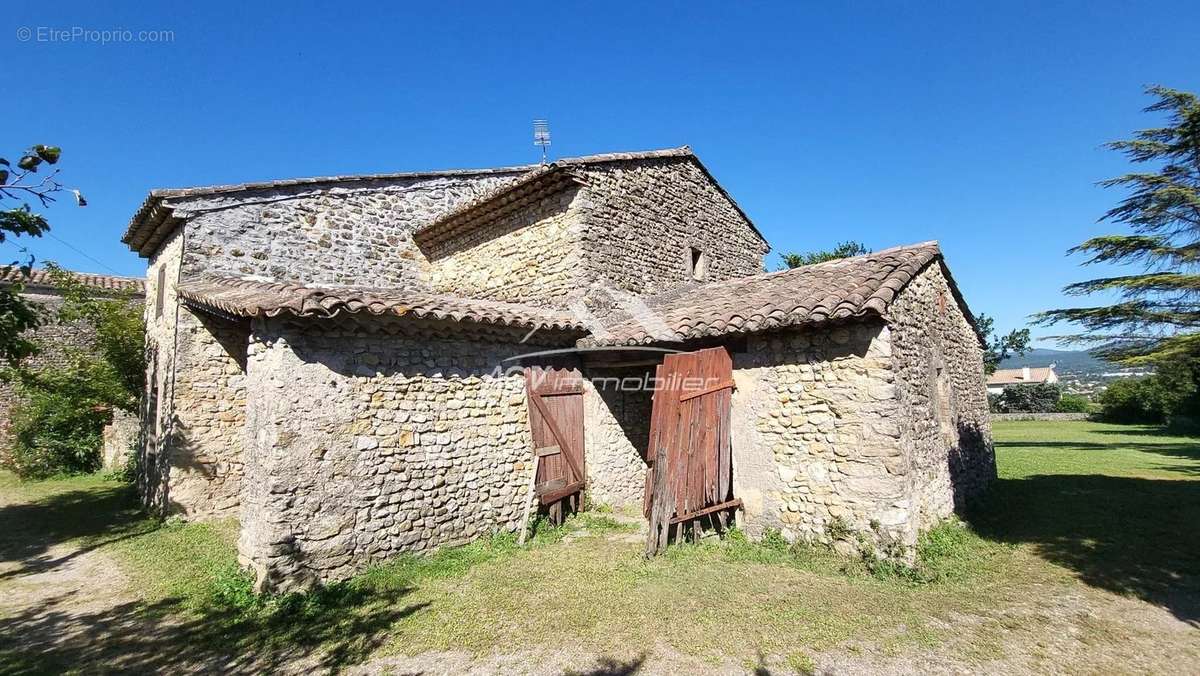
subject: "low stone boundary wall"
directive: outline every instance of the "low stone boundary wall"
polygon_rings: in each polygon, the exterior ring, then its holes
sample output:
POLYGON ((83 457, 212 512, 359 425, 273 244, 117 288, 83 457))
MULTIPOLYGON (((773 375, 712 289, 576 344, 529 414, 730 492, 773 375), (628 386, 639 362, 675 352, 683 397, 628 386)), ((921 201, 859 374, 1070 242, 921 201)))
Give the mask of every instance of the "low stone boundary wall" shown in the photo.
POLYGON ((103 429, 103 469, 110 471, 118 471, 124 468, 131 452, 139 431, 139 421, 136 415, 116 408, 114 411, 113 422, 103 429))
POLYGON ((991 421, 1075 421, 1088 420, 1091 415, 1087 413, 995 413, 991 414, 991 421))

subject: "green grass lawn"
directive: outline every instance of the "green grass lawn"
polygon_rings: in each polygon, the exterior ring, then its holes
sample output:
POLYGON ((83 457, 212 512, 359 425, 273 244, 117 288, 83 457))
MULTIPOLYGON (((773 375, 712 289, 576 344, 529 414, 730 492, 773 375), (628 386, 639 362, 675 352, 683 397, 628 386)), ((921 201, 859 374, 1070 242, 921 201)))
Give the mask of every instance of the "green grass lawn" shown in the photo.
POLYGON ((1028 544, 1041 558, 1066 568, 1089 585, 1148 600, 1191 622, 1200 622, 1200 439, 1168 435, 1157 428, 1082 422, 1002 422, 994 425, 1000 479, 972 523, 980 533, 995 541, 1028 544))
MULTIPOLYGON (((786 665, 810 665, 810 655, 863 641, 889 652, 944 651, 968 662, 1004 657, 1015 641, 1038 650, 1044 636, 1062 631, 1054 590, 1101 590, 1154 604, 1193 624, 1200 623, 1200 546, 1200 441, 1147 428, 1068 422, 1005 422, 994 426, 1000 477, 986 498, 961 521, 944 525, 922 540, 919 571, 876 569, 809 547, 791 547, 777 539, 755 544, 740 538, 671 547, 667 556, 644 562, 639 544, 614 538, 625 528, 604 515, 586 514, 561 529, 545 529, 524 549, 505 536, 421 558, 403 557, 308 595, 261 599, 249 594, 249 580, 238 571, 234 554, 235 524, 160 524, 137 514, 129 487, 93 476, 22 485, 0 474, 0 560, 36 560, 48 543, 72 541, 110 553, 128 575, 137 602, 103 618, 136 627, 171 622, 169 651, 132 628, 101 645, 37 658, 30 666, 67 666, 81 659, 146 653, 124 664, 132 669, 165 669, 173 659, 201 659, 212 651, 254 656, 258 668, 274 667, 295 654, 316 654, 324 667, 340 667, 373 655, 458 649, 478 654, 540 647, 634 657, 656 644, 715 661, 732 656, 753 660, 755 652, 786 656, 786 665)), ((1114 616, 1090 609, 1071 638, 1111 650, 1156 638, 1114 616)), ((1124 657, 1099 652, 1074 668, 1099 667, 1124 657)), ((1042 648, 1044 664, 1057 667, 1055 651, 1042 648)), ((12 649, 0 648, 0 661, 21 657, 12 649)), ((1196 649, 1163 645, 1197 659, 1196 649)))
POLYGON ((1023 479, 1036 475, 1098 475, 1159 480, 1200 480, 1200 439, 1169 435, 1152 426, 1119 425, 1077 421, 1036 422, 1031 421, 1000 421, 992 424, 996 442, 999 474, 1002 479, 1023 479))

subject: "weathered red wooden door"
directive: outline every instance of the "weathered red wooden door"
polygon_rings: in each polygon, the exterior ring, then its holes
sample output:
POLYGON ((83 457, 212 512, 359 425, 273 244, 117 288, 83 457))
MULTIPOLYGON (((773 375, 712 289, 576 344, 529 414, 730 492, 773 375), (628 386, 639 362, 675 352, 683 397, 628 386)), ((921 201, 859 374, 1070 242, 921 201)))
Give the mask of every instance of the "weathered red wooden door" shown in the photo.
MULTIPOLYGON (((659 386, 654 395, 647 460, 652 464, 647 474, 644 511, 651 520, 652 539, 656 525, 666 529, 671 525, 691 521, 717 513, 724 519, 724 512, 741 504, 732 496, 732 474, 730 418, 733 383, 731 358, 725 348, 714 348, 688 353, 667 355, 657 372, 659 386), (668 503, 656 509, 656 502, 664 500, 668 503)), ((665 547, 665 533, 661 544, 665 547)))
POLYGON ((530 425, 538 468, 533 487, 541 505, 546 508, 554 522, 561 522, 564 510, 572 511, 578 509, 580 496, 586 485, 584 442, 584 423, 582 377, 577 369, 530 367, 525 369, 530 425))

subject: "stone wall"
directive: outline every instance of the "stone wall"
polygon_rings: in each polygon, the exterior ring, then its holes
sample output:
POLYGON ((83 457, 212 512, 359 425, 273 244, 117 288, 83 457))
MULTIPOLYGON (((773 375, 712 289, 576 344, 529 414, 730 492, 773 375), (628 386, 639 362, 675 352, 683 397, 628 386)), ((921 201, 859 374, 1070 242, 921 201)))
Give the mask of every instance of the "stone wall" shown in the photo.
POLYGON ((1089 420, 1092 416, 1088 413, 993 413, 989 416, 991 421, 1080 421, 1089 420))
POLYGON ((239 493, 241 430, 245 395, 241 366, 248 337, 246 329, 195 314, 179 305, 174 288, 180 279, 206 274, 250 276, 290 282, 400 286, 415 285, 426 263, 411 240, 411 231, 462 202, 517 176, 519 171, 483 171, 315 186, 297 186, 171 199, 184 222, 151 257, 147 277, 148 395, 144 403, 141 451, 141 492, 146 503, 158 512, 179 512, 195 518, 235 512, 239 493), (157 300, 161 281, 162 301, 157 300))
POLYGON ((394 287, 416 286, 425 264, 411 237, 413 231, 454 207, 520 175, 520 171, 481 171, 312 186, 295 186, 246 192, 174 199, 176 214, 187 219, 188 245, 183 269, 188 276, 206 272, 266 278, 273 281, 394 287))
POLYGON ((63 304, 63 298, 55 293, 41 291, 34 293, 22 293, 23 297, 41 307, 46 312, 44 324, 28 334, 39 346, 39 351, 22 362, 34 370, 61 365, 70 352, 79 350, 84 351, 92 351, 95 346, 95 332, 92 325, 82 320, 64 322, 59 320, 57 315, 63 304))
POLYGON ((914 544, 917 532, 910 518, 907 459, 899 443, 902 424, 890 362, 893 338, 883 322, 871 321, 811 330, 791 330, 749 336, 746 351, 733 354, 735 389, 732 400, 734 494, 743 500, 742 523, 749 534, 759 537, 765 528, 777 528, 790 540, 830 543, 830 526, 836 521, 881 543, 914 544))
POLYGON ((178 317, 172 409, 167 435, 162 446, 169 483, 166 494, 166 511, 196 518, 227 516, 237 513, 243 468, 241 444, 246 402, 245 363, 249 334, 248 324, 210 317, 182 307, 178 317))
POLYGON ((139 493, 145 506, 153 512, 161 514, 167 512, 169 470, 166 449, 162 442, 169 435, 173 416, 172 397, 174 384, 177 311, 178 305, 176 290, 183 253, 184 231, 180 228, 172 234, 149 260, 147 272, 145 313, 147 380, 140 413, 141 427, 138 449, 138 481, 139 493))
POLYGON ((577 186, 544 197, 537 203, 499 218, 438 245, 425 252, 430 261, 430 284, 434 290, 471 297, 550 306, 566 304, 565 298, 580 288, 582 277, 580 249, 582 193, 577 186))
POLYGON ((906 421, 901 441, 910 462, 914 517, 921 529, 928 528, 983 491, 996 475, 981 349, 978 338, 948 286, 943 267, 934 262, 904 288, 888 311, 893 334, 892 364, 896 372, 900 410, 906 421))
POLYGON ((140 422, 136 415, 116 408, 113 412, 113 421, 103 429, 102 468, 106 471, 121 471, 125 469, 130 458, 135 452, 139 436, 140 422))
POLYGON ((588 499, 594 504, 618 508, 642 505, 647 465, 643 460, 648 442, 652 392, 623 389, 618 385, 620 377, 640 379, 643 374, 639 371, 619 370, 605 370, 587 373, 584 401, 586 468, 588 484, 588 499))
POLYGON ((288 589, 348 576, 373 561, 405 552, 418 552, 465 541, 494 531, 515 529, 522 515, 531 451, 524 380, 520 373, 495 375, 496 364, 522 350, 519 345, 480 342, 463 338, 435 340, 418 332, 368 334, 344 328, 321 330, 277 320, 256 321, 248 356, 248 399, 245 431, 246 473, 242 491, 240 557, 256 571, 261 589, 288 589))
POLYGON ((692 281, 689 271, 691 257, 690 248, 695 247, 707 256, 707 273, 703 281, 715 281, 762 273, 764 256, 770 248, 691 158, 675 158, 590 166, 583 169, 587 184, 586 226, 583 242, 584 263, 591 280, 633 293, 649 295, 692 281))

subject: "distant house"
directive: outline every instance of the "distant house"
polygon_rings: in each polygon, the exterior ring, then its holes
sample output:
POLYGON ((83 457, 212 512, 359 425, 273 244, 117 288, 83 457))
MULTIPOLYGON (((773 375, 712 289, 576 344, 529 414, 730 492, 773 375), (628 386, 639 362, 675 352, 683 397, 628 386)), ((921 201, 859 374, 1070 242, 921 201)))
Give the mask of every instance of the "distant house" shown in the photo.
POLYGON ((1055 371, 1055 363, 1047 367, 1027 367, 1012 369, 999 369, 989 376, 987 383, 987 390, 989 394, 1001 394, 1005 388, 1016 385, 1029 384, 1055 384, 1060 381, 1055 371))

